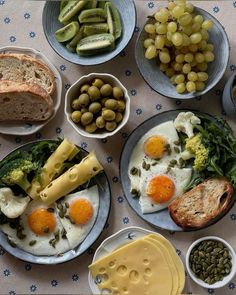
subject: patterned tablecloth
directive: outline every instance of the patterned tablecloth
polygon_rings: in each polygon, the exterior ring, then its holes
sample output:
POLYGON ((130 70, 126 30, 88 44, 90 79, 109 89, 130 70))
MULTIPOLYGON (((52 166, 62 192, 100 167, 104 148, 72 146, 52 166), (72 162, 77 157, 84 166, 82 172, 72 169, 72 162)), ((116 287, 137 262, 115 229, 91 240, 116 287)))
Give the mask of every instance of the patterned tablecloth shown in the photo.
MULTIPOLYGON (((144 82, 137 69, 134 57, 134 46, 139 31, 145 21, 146 16, 153 13, 164 2, 135 0, 137 11, 137 25, 132 39, 128 46, 121 54, 111 61, 99 66, 85 67, 74 65, 64 60, 56 54, 47 42, 43 32, 42 23, 42 14, 44 1, 0 0, 0 23, 1 27, 0 40, 0 46, 15 45, 35 48, 43 52, 60 71, 63 81, 62 103, 59 111, 55 118, 46 126, 34 135, 25 137, 0 135, 0 159, 17 146, 36 139, 45 138, 55 138, 59 136, 64 136, 85 149, 90 150, 95 148, 100 160, 104 166, 109 178, 112 194, 112 205, 109 220, 106 227, 98 240, 84 255, 65 264, 53 266, 43 266, 26 263, 16 259, 7 253, 0 246, 0 293, 13 295, 18 294, 59 294, 63 293, 80 294, 90 294, 87 278, 89 265, 92 259, 94 251, 105 238, 122 228, 134 225, 149 229, 153 229, 133 212, 122 193, 118 170, 120 153, 128 135, 139 124, 151 116, 167 110, 186 107, 210 112, 212 114, 223 115, 236 131, 236 125, 226 115, 222 109, 221 102, 222 90, 227 79, 236 69, 236 1, 196 1, 195 4, 205 9, 215 16, 224 26, 228 35, 231 46, 231 55, 228 67, 223 79, 209 94, 191 101, 185 101, 167 99, 152 91, 148 85, 144 82), (106 140, 90 140, 78 135, 67 122, 63 112, 65 92, 80 76, 92 72, 109 72, 118 77, 128 89, 131 99, 131 115, 128 124, 115 136, 106 140)), ((194 240, 206 235, 215 235, 225 238, 236 250, 236 211, 235 207, 218 223, 206 229, 190 233, 176 233, 158 230, 175 245, 177 253, 184 261, 187 248, 194 240)), ((232 280, 225 288, 218 290, 200 288, 187 276, 185 292, 189 294, 195 293, 206 294, 236 294, 236 279, 232 280)))

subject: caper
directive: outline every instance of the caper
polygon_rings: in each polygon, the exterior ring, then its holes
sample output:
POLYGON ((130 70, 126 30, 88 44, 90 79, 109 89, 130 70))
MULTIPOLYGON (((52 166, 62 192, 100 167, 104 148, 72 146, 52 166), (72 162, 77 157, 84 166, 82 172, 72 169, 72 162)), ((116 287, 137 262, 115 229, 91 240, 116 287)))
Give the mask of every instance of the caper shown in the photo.
POLYGON ((115 119, 115 115, 116 116, 114 111, 106 109, 106 111, 105 109, 102 113, 102 118, 103 116, 104 120, 109 121, 113 121, 115 119))
POLYGON ((105 103, 105 107, 108 109, 115 110, 118 108, 118 101, 114 99, 108 99, 105 103))
POLYGON ((91 100, 93 101, 98 100, 101 96, 100 89, 99 91, 98 87, 94 86, 90 86, 88 90, 88 94, 89 94, 91 100))
POLYGON ((122 89, 119 87, 113 87, 113 97, 117 99, 119 99, 123 98, 124 95, 122 89))
POLYGON ((80 105, 78 97, 77 99, 75 99, 73 100, 71 105, 74 110, 79 110, 81 106, 80 105))
POLYGON ((80 107, 86 107, 89 103, 90 102, 89 95, 85 93, 84 93, 80 95, 78 99, 78 100, 80 107))
POLYGON ((96 124, 98 128, 104 128, 105 126, 105 121, 103 117, 102 116, 98 116, 100 117, 97 117, 96 122, 96 124))
POLYGON ((111 131, 115 130, 116 126, 117 128, 117 123, 114 121, 109 121, 111 122, 106 122, 106 123, 105 127, 107 131, 111 131))
POLYGON ((81 119, 82 114, 81 111, 74 111, 73 113, 72 111, 71 117, 72 121, 76 123, 79 123, 81 119))
POLYGON ((118 100, 118 106, 117 111, 122 112, 124 112, 126 105, 124 100, 118 100))
POLYGON ((81 110, 81 114, 83 114, 89 111, 88 110, 87 108, 81 108, 80 112, 81 110))
POLYGON ((122 121, 123 117, 123 115, 119 112, 117 112, 116 115, 115 119, 116 123, 118 123, 122 121))
POLYGON ((89 84, 85 84, 81 86, 80 91, 82 93, 87 93, 90 86, 89 84))
POLYGON ((90 104, 89 108, 89 112, 94 113, 94 114, 99 112, 100 111, 102 107, 100 103, 98 102, 94 102, 90 104))
POLYGON ((81 120, 82 125, 86 126, 86 125, 90 124, 93 120, 93 114, 90 112, 85 112, 83 115, 82 113, 81 120))
POLYGON ((96 123, 94 122, 92 122, 92 123, 85 126, 85 131, 89 133, 94 133, 96 131, 97 127, 96 123))
POLYGON ((103 80, 99 78, 95 78, 92 83, 93 86, 95 86, 100 89, 104 84, 104 81, 103 80))
POLYGON ((113 89, 111 85, 109 84, 105 84, 100 88, 102 89, 100 89, 102 96, 106 97, 104 96, 109 96, 113 93, 113 89))

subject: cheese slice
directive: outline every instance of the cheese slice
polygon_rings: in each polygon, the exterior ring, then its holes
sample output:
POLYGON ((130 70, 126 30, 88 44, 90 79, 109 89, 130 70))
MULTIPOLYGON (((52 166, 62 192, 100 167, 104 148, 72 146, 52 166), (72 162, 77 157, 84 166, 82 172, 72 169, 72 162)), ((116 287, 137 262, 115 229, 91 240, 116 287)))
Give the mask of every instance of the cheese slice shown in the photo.
POLYGON ((172 274, 164 254, 161 249, 157 247, 154 243, 148 240, 140 239, 125 245, 106 256, 101 258, 91 265, 89 267, 91 274, 95 281, 99 282, 98 286, 101 291, 106 290, 111 294, 140 295, 172 295, 172 274))
POLYGON ((185 283, 185 271, 184 266, 181 260, 177 254, 176 253, 175 249, 171 243, 164 237, 162 235, 156 234, 150 234, 144 237, 146 238, 150 238, 154 240, 163 244, 163 245, 168 251, 171 257, 176 270, 178 275, 178 286, 177 293, 174 294, 181 294, 183 290, 185 283))

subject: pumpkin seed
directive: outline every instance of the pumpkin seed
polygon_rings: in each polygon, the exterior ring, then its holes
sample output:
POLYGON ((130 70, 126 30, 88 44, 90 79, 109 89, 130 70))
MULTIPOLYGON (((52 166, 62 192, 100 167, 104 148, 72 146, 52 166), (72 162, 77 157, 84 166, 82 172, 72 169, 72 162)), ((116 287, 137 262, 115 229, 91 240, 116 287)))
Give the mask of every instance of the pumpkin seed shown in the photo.
POLYGON ((175 145, 180 145, 180 141, 178 140, 177 140, 173 142, 175 145))
POLYGON ((63 210, 63 207, 61 203, 59 203, 58 202, 57 207, 60 211, 63 210))
POLYGON ((64 218, 64 214, 63 211, 60 210, 59 213, 60 218, 64 218))
POLYGON ((69 208, 69 204, 70 203, 66 202, 65 203, 66 208, 69 208))
POLYGON ((32 240, 29 242, 29 246, 34 246, 35 245, 37 241, 36 240, 32 240))
POLYGON ((136 167, 132 167, 130 171, 131 175, 137 175, 138 173, 138 169, 136 167))
POLYGON ((140 197, 141 194, 139 190, 135 189, 132 189, 131 192, 131 194, 135 196, 136 197, 140 197))
POLYGON ((47 208, 47 211, 51 213, 54 213, 55 212, 54 208, 47 208))
POLYGON ((178 147, 174 147, 174 151, 177 153, 180 153, 180 149, 178 147))

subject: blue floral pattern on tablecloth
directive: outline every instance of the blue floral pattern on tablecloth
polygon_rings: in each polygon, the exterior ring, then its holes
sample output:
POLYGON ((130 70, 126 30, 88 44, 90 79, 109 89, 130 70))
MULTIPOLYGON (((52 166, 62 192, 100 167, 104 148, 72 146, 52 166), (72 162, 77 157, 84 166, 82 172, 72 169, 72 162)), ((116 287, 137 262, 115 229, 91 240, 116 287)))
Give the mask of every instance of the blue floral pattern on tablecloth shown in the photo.
MULTIPOLYGON (((135 214, 129 206, 122 191, 119 175, 119 160, 122 148, 134 128, 150 117, 165 111, 178 108, 192 108, 218 115, 225 115, 220 103, 225 83, 230 76, 236 72, 236 44, 235 31, 236 1, 199 1, 199 6, 206 10, 220 20, 228 34, 231 45, 231 54, 224 79, 207 95, 191 101, 172 100, 164 97, 153 91, 140 75, 135 63, 134 49, 136 39, 142 29, 147 16, 154 14, 157 8, 164 4, 159 1, 146 1, 136 0, 137 12, 137 20, 132 41, 118 56, 108 63, 92 68, 73 65, 56 54, 49 45, 43 33, 42 22, 43 1, 5 0, 0 0, 0 21, 2 28, 0 36, 0 46, 16 46, 31 47, 41 51, 52 61, 62 76, 62 105, 59 112, 53 120, 41 130, 30 136, 0 136, 0 158, 4 157, 8 152, 24 143, 45 138, 67 137, 79 146, 89 151, 95 150, 100 160, 104 166, 110 182, 112 197, 112 210, 109 218, 98 241, 88 248, 82 256, 68 263, 49 267, 25 262, 16 259, 10 255, 0 246, 0 294, 16 295, 21 294, 89 294, 90 290, 87 279, 88 267, 98 246, 104 239, 122 228, 130 226, 140 226, 161 233, 173 243, 177 254, 184 261, 188 246, 196 239, 196 235, 218 235, 226 238, 235 247, 235 237, 236 211, 234 207, 223 220, 201 233, 190 233, 186 234, 170 231, 161 231, 150 226, 135 214), (77 134, 68 123, 64 115, 64 104, 65 94, 73 83, 83 75, 95 70, 99 72, 108 72, 118 77, 127 88, 131 101, 131 109, 129 121, 115 136, 100 140, 95 140, 83 137, 77 134)), ((192 283, 190 277, 186 275, 186 287, 184 291, 187 294, 195 294, 234 295, 236 287, 236 279, 234 278, 222 289, 203 289, 192 283)), ((133 239, 132 231, 127 239, 133 239)), ((234 122, 229 121, 236 131, 234 122)), ((27 128, 31 129, 30 123, 27 128)))

